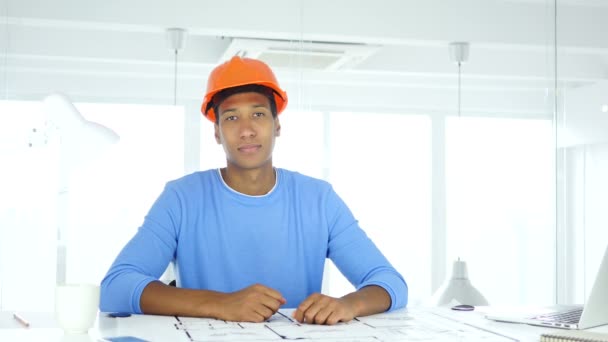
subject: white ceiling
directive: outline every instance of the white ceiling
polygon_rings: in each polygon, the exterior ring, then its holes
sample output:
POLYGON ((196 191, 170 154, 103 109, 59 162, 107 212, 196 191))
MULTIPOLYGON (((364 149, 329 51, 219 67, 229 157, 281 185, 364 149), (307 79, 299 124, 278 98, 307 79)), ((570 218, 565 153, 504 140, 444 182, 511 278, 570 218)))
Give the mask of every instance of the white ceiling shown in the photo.
POLYGON ((224 57, 233 37, 284 40, 298 52, 308 48, 310 41, 350 43, 374 46, 373 53, 352 66, 327 70, 300 68, 308 63, 298 55, 282 59, 276 74, 290 96, 292 108, 382 111, 453 114, 457 101, 457 67, 448 58, 448 43, 455 41, 467 41, 471 43, 470 60, 462 66, 462 110, 465 115, 501 115, 524 117, 544 117, 552 113, 553 100, 550 96, 555 83, 555 53, 560 87, 581 89, 600 83, 608 77, 608 1, 558 0, 557 17, 557 53, 554 46, 555 30, 555 2, 539 0, 463 0, 459 1, 429 0, 410 1, 406 0, 303 0, 217 1, 195 0, 114 0, 96 1, 74 0, 3 0, 0 4, 0 53, 2 64, 2 98, 38 99, 54 90, 65 91, 76 101, 173 103, 174 56, 165 39, 165 30, 170 27, 182 27, 189 31, 185 49, 179 53, 178 74, 178 103, 200 104, 209 71, 224 57))

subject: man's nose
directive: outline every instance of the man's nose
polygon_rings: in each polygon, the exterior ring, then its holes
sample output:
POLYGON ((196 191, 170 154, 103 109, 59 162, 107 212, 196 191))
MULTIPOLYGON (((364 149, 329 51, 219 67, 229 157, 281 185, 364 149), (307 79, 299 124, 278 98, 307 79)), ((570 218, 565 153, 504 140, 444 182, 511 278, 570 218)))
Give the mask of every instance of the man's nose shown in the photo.
POLYGON ((253 137, 256 135, 256 131, 254 125, 251 120, 247 119, 243 119, 245 120, 241 120, 240 133, 241 138, 246 138, 253 137))

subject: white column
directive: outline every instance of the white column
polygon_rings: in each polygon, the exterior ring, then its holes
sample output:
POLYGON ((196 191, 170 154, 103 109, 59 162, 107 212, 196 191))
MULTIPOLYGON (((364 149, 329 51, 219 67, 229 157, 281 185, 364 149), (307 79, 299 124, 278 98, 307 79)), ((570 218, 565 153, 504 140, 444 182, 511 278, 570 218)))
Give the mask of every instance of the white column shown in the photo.
POLYGON ((446 193, 445 170, 445 116, 441 115, 431 115, 432 135, 432 163, 431 167, 432 173, 432 195, 431 199, 432 203, 431 246, 431 293, 434 293, 441 285, 444 281, 446 276, 447 231, 446 226, 446 193))

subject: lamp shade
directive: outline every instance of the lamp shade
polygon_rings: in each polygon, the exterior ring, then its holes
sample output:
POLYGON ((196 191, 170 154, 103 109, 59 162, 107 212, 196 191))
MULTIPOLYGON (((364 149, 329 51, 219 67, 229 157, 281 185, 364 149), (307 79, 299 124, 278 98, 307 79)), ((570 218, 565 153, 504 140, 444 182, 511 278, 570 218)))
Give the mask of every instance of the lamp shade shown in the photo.
POLYGON ((84 164, 95 158, 106 149, 120 140, 118 134, 111 129, 98 123, 85 119, 68 98, 66 95, 59 93, 53 93, 44 99, 43 104, 49 123, 57 128, 61 141, 61 154, 62 162, 67 164, 62 166, 69 169, 75 165, 84 164))
POLYGON ((447 279, 445 284, 439 288, 433 297, 432 304, 439 306, 457 304, 480 305, 488 305, 488 302, 485 298, 471 283, 468 277, 467 263, 459 259, 453 263, 453 269, 451 277, 447 279))
POLYGON ((112 144, 118 142, 119 136, 112 130, 98 123, 86 120, 82 115, 75 107, 65 94, 54 93, 44 98, 44 106, 49 119, 60 131, 61 137, 81 137, 88 141, 93 141, 102 144, 112 144))

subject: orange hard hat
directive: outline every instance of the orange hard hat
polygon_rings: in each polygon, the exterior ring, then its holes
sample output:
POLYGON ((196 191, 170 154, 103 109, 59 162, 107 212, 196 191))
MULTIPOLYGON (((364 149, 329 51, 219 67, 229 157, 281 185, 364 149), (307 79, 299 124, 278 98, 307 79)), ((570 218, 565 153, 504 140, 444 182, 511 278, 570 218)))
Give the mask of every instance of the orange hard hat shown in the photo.
POLYGON ((212 104, 212 100, 215 95, 222 90, 239 86, 258 84, 269 88, 273 90, 278 116, 285 108, 288 102, 287 93, 279 87, 278 83, 274 74, 268 65, 259 60, 234 56, 228 61, 216 67, 211 73, 208 79, 207 86, 207 90, 201 108, 202 113, 212 122, 216 123, 216 114, 212 104))

